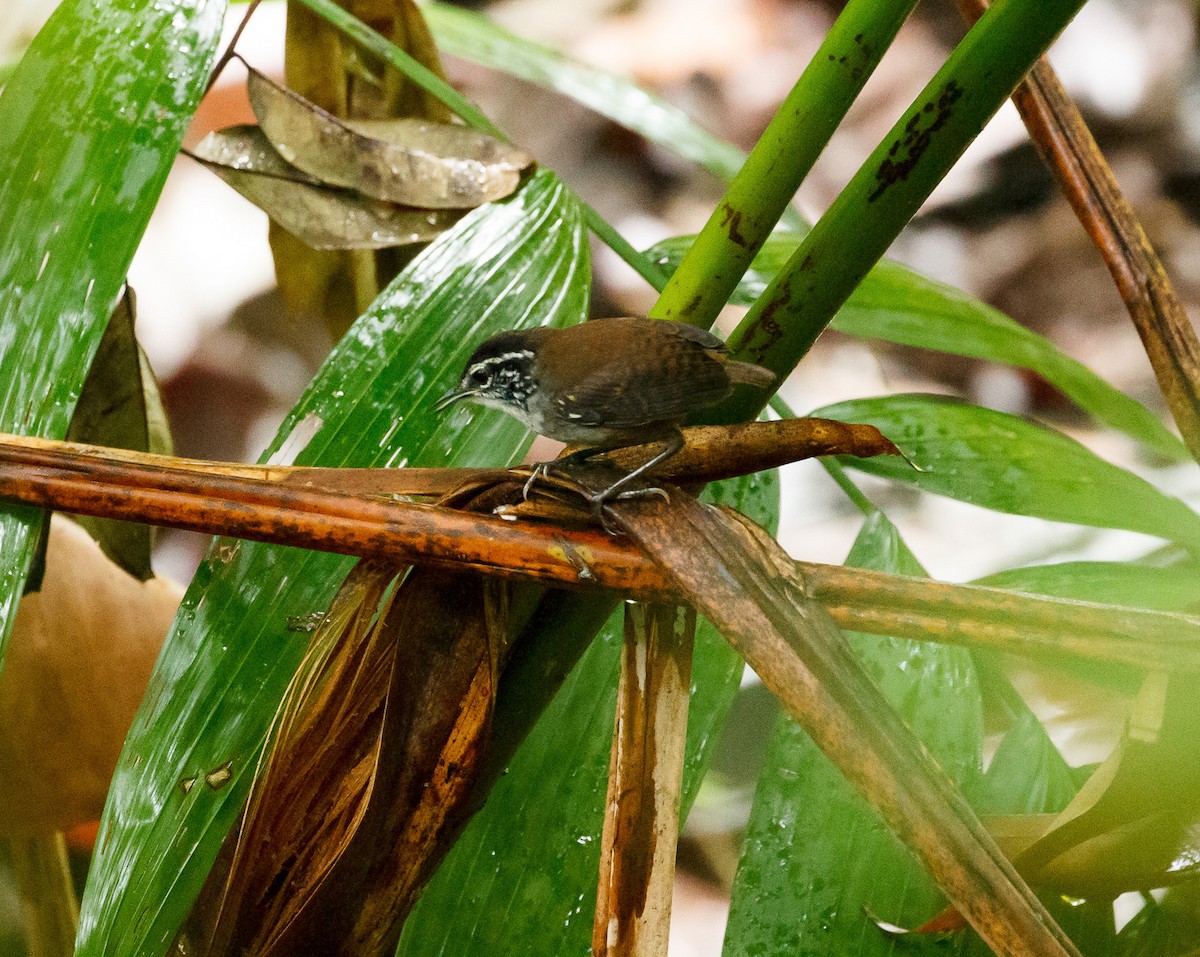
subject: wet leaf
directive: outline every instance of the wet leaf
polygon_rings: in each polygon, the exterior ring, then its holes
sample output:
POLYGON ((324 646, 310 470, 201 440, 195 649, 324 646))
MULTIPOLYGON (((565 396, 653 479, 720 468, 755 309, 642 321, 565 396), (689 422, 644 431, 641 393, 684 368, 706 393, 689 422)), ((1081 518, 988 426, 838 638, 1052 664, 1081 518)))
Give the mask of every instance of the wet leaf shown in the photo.
MULTIPOLYGON (((225 11, 225 0, 129 0, 105 4, 101 16, 94 0, 64 0, 38 34, 0 96, 0 221, 11 227, 0 231, 0 322, 6 344, 0 351, 0 430, 60 438, 65 435, 78 391, 117 300, 132 258, 205 83, 225 11)), ((6 508, 0 520, 0 649, 1 655, 30 558, 40 512, 6 508)))
POLYGON ((974 583, 1018 591, 1157 610, 1194 612, 1200 608, 1200 563, 1186 559, 1162 565, 1130 562, 1067 562, 1010 569, 978 580, 974 583))
MULTIPOLYGON (((867 911, 888 922, 917 927, 939 911, 945 899, 900 841, 880 825, 878 816, 792 718, 785 715, 780 717, 757 789, 735 882, 724 950, 727 957, 793 950, 814 955, 888 955, 896 945, 871 924, 867 911)), ((975 782, 981 761, 982 719, 979 684, 966 650, 891 638, 847 634, 854 652, 890 702, 944 768, 961 785, 975 782)), ((925 573, 887 518, 877 512, 866 520, 846 564, 907 575, 925 573)), ((961 943, 944 953, 962 952, 961 943)))
MULTIPOLYGON (((169 455, 173 447, 156 380, 135 337, 135 295, 128 285, 107 326, 84 384, 67 433, 68 441, 169 455)), ((105 554, 128 573, 143 581, 152 577, 151 560, 153 529, 146 525, 80 516, 75 519, 100 545, 105 554)))
POLYGON ((440 209, 466 209, 510 195, 517 186, 522 171, 533 162, 528 155, 489 136, 463 127, 417 119, 375 121, 339 119, 251 68, 248 83, 251 104, 267 137, 284 159, 327 184, 353 189, 367 196, 409 206, 440 209))
POLYGON ((329 188, 281 158, 258 126, 246 125, 209 133, 193 150, 195 157, 268 215, 272 220, 309 246, 318 249, 376 249, 430 241, 454 223, 461 214, 457 211, 408 208, 369 199, 349 190, 329 188))
POLYGON ((984 775, 973 802, 980 814, 1022 814, 1027 815, 1057 813, 1063 810, 1076 795, 1081 781, 1086 775, 1077 775, 1065 762, 1041 724, 1031 712, 1025 710, 1005 733, 984 775))
POLYGON ((1069 437, 1015 416, 935 396, 898 395, 844 402, 817 411, 821 416, 872 424, 893 441, 922 471, 891 457, 846 460, 856 468, 932 492, 999 511, 1104 528, 1120 528, 1190 544, 1200 544, 1200 517, 1181 501, 1162 492, 1142 478, 1105 461, 1069 437))
MULTIPOLYGON (((245 800, 262 743, 307 643, 305 634, 290 630, 289 621, 324 610, 350 564, 339 556, 240 542, 218 541, 197 574, 162 655, 116 772, 81 910, 79 954, 112 957, 166 952, 245 800), (198 782, 185 792, 180 782, 198 782)), ((499 411, 464 408, 446 417, 433 412, 434 399, 454 382, 478 341, 505 328, 582 321, 588 310, 588 261, 582 219, 574 199, 551 173, 534 175, 510 201, 475 210, 420 254, 339 344, 284 425, 268 456, 277 463, 340 465, 506 465, 521 456, 532 438, 521 425, 499 411)))
MULTIPOLYGON (((932 280, 894 262, 882 259, 865 277, 836 315, 830 327, 863 338, 872 338, 1026 368, 1036 372, 1100 422, 1125 433, 1173 461, 1188 458, 1185 447, 1148 408, 1112 386, 1043 337, 1016 322, 998 310, 949 285, 932 280)), ((789 232, 770 236, 742 280, 731 302, 740 305, 753 304, 799 246, 804 232, 789 232)), ((646 254, 668 270, 676 268, 695 237, 683 236, 665 240, 648 249, 646 254)))

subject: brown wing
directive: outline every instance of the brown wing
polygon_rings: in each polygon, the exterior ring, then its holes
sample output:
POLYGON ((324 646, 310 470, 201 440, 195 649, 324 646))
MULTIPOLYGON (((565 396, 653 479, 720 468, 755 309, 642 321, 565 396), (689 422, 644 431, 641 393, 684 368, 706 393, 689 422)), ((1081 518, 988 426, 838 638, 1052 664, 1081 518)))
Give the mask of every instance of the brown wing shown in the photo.
POLYGON ((637 318, 618 318, 592 321, 572 330, 576 335, 558 340, 555 348, 569 349, 572 355, 557 357, 571 362, 578 371, 571 388, 562 392, 562 408, 576 423, 616 429, 636 428, 659 422, 678 422, 691 413, 714 404, 730 394, 730 380, 718 355, 723 351, 723 342, 705 331, 674 322, 637 318))

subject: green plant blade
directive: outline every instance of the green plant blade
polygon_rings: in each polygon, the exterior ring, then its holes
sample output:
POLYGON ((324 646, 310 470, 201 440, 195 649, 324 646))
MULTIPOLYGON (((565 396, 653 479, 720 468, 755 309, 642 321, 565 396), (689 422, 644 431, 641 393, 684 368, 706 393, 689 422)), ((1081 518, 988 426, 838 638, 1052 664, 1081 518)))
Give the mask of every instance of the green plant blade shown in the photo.
MULTIPOLYGON (((8 225, 0 237, 0 430, 56 438, 64 437, 79 388, 119 294, 128 267, 203 88, 225 11, 225 0, 65 0, 41 30, 0 94, 0 221, 8 225)), ((4 508, 0 522, 0 658, 3 652, 32 551, 41 512, 4 508)))
MULTIPOLYGON (((115 775, 82 908, 78 954, 116 956, 166 953, 248 791, 265 733, 308 640, 306 633, 289 630, 289 622, 324 610, 351 562, 343 557, 243 542, 218 541, 199 571, 167 641, 115 775)), ((476 209, 419 255, 343 338, 284 425, 268 457, 314 465, 393 466, 506 465, 521 455, 531 438, 527 430, 503 413, 464 407, 439 418, 432 409, 437 396, 457 380, 467 357, 481 339, 505 328, 578 322, 586 316, 589 286, 588 255, 581 213, 573 197, 552 174, 540 171, 510 200, 476 209)))
POLYGON ((1200 606, 1200 565, 1194 560, 1185 560, 1162 566, 1129 562, 1083 561, 1031 566, 1004 571, 978 580, 974 583, 1018 591, 1164 611, 1195 612, 1200 606))
MULTIPOLYGON (((1171 460, 1182 461, 1189 457, 1185 446, 1152 411, 1131 397, 1116 389, 1081 363, 1061 352, 1047 339, 1027 329, 998 310, 949 285, 928 278, 885 258, 870 271, 839 311, 830 326, 848 334, 1017 366, 1036 372, 1101 423, 1117 429, 1171 460)), ((730 301, 739 305, 752 305, 800 245, 801 234, 775 234, 767 239, 730 301)), ((667 239, 646 250, 646 255, 669 272, 683 259, 693 237, 683 236, 667 239)))
POLYGON ((896 443, 921 471, 899 458, 847 459, 855 468, 992 510, 1096 527, 1127 529, 1200 548, 1200 517, 1178 499, 1165 494, 1140 477, 1104 461, 1073 439, 1015 416, 935 396, 899 395, 838 403, 813 413, 824 417, 873 424, 896 443))
MULTIPOLYGON (((398 953, 404 957, 450 954, 466 957, 511 953, 535 957, 588 953, 592 928, 622 626, 618 613, 587 651, 493 789, 483 810, 473 819, 408 918, 398 953)), ((723 723, 742 672, 741 660, 706 621, 698 624, 684 776, 684 809, 690 806, 710 756, 712 740, 723 723)), ((720 484, 718 499, 773 525, 778 506, 778 484, 772 472, 759 476, 720 484)))
POLYGON ((1042 725, 1030 711, 1022 710, 1012 727, 1006 731, 989 765, 973 804, 980 814, 1029 814, 1058 813, 1066 807, 1078 792, 1080 780, 1057 751, 1042 725))
MULTIPOLYGON (((820 955, 891 955, 897 945, 874 925, 864 908, 886 921, 915 926, 936 914, 945 900, 908 851, 791 718, 783 715, 777 724, 756 793, 734 887, 724 950, 726 957, 789 953, 820 955)), ((969 654, 965 650, 904 640, 847 633, 856 654, 888 698, 945 769, 961 785, 972 785, 979 774, 983 730, 980 691, 969 654)), ((889 521, 877 511, 868 517, 846 564, 910 575, 925 574, 889 521)))
POLYGON ((562 54, 511 33, 481 15, 439 3, 426 3, 422 9, 441 51, 498 70, 562 94, 632 130, 727 179, 733 177, 744 161, 745 153, 705 131, 684 112, 626 80, 568 58, 562 54))

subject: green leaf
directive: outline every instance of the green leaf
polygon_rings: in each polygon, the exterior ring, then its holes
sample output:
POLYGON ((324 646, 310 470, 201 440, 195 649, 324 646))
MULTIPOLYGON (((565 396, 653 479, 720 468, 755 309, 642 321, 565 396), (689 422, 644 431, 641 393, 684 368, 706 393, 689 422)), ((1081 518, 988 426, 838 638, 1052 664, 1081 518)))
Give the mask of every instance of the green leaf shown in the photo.
POLYGON ((423 12, 442 52, 499 70, 569 97, 599 113, 727 179, 732 177, 743 164, 746 154, 705 131, 682 111, 626 80, 570 59, 558 52, 519 37, 478 14, 437 2, 423 5, 423 12))
POLYGON ((1042 725, 1032 713, 1025 708, 1018 716, 1015 724, 1005 732, 972 803, 979 814, 1033 814, 1056 813, 1064 809, 1079 790, 1080 781, 1055 747, 1042 725))
POLYGON ((1177 498, 1164 494, 1144 479, 1103 460, 1071 438, 1015 416, 935 396, 901 395, 849 401, 820 409, 812 414, 847 421, 873 424, 897 444, 920 470, 896 457, 845 460, 857 469, 998 511, 1104 528, 1118 528, 1153 535, 1192 546, 1200 546, 1200 517, 1177 498))
MULTIPOLYGON (((226 5, 222 0, 65 0, 34 40, 0 96, 0 221, 8 225, 0 234, 0 430, 62 439, 81 383, 121 289, 130 262, 205 83, 226 5)), ((42 513, 23 509, 5 509, 0 518, 0 647, 2 654, 42 513)))
POLYGON ((1194 612, 1200 609, 1200 564, 1194 560, 1183 560, 1164 565, 1123 562, 1067 562, 1007 570, 978 580, 973 583, 1025 592, 1164 611, 1194 612))
MULTIPOLYGON (((216 542, 184 600, 117 768, 82 906, 79 955, 165 954, 246 796, 265 734, 308 639, 289 629, 289 620, 323 611, 352 562, 340 556, 227 540, 216 542), (214 788, 205 777, 227 766, 232 776, 214 788)), ((470 352, 482 338, 508 328, 579 322, 587 313, 589 282, 587 249, 580 210, 573 197, 551 173, 541 171, 510 200, 476 209, 416 257, 341 341, 284 425, 267 457, 272 461, 316 465, 391 466, 507 465, 524 453, 531 436, 504 413, 463 407, 442 418, 433 413, 433 400, 456 380, 470 352)))
MULTIPOLYGON (((735 883, 724 952, 729 957, 792 953, 811 955, 879 955, 910 952, 912 943, 898 944, 874 926, 864 908, 886 921, 915 926, 934 916, 945 900, 914 858, 790 717, 780 718, 757 789, 735 883)), ((981 761, 982 717, 979 686, 966 650, 898 639, 852 634, 847 635, 865 668, 946 771, 962 785, 976 779, 981 761)), ((875 512, 865 523, 846 564, 910 575, 925 574, 889 521, 875 512)))
MULTIPOLYGON (((515 953, 533 957, 589 952, 593 917, 622 628, 619 612, 586 652, 490 794, 484 809, 474 818, 441 867, 407 921, 398 953, 404 957, 447 954, 463 957, 515 953)), ((698 622, 684 779, 683 808, 689 808, 711 755, 713 738, 723 723, 742 672, 742 662, 707 621, 698 622)), ((720 484, 719 500, 751 514, 760 522, 774 524, 778 506, 778 484, 773 472, 720 484)))
MULTIPOLYGON (((1025 328, 996 309, 951 286, 928 278, 887 259, 880 261, 863 280, 837 314, 830 327, 844 333, 1027 368, 1045 379, 1098 421, 1127 434, 1169 459, 1180 461, 1190 458, 1183 443, 1144 405, 1107 383, 1085 366, 1057 349, 1049 340, 1025 328)), ((750 306, 800 245, 803 233, 774 234, 766 241, 730 302, 750 306)), ((645 251, 651 259, 670 272, 678 266, 694 237, 684 236, 667 239, 645 251)))

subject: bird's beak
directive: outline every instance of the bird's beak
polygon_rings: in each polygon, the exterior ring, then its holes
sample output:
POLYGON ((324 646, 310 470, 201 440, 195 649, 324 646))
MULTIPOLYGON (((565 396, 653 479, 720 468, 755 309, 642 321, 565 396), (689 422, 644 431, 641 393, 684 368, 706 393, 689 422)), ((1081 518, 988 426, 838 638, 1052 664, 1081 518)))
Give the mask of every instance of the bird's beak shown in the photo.
POLYGON ((456 388, 449 391, 436 401, 435 407, 435 411, 439 413, 451 405, 462 399, 475 395, 478 390, 465 388, 456 388))

